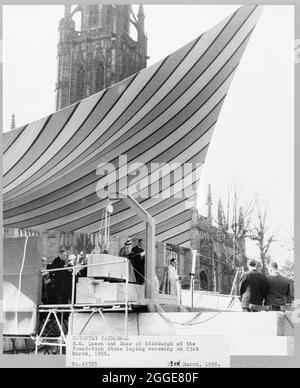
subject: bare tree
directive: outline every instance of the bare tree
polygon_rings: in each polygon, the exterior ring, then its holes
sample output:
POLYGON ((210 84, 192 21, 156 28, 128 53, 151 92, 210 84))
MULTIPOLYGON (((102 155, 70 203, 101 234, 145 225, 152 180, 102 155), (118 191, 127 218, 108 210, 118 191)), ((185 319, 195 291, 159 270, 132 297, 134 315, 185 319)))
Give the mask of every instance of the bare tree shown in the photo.
POLYGON ((289 260, 285 260, 285 261, 281 268, 281 273, 288 278, 292 280, 294 279, 294 262, 293 262, 289 260))
MULTIPOLYGON (((226 244, 220 244, 227 261, 233 258, 232 265, 237 267, 246 266, 247 257, 246 256, 246 240, 249 239, 255 242, 258 248, 263 272, 266 273, 266 268, 269 258, 271 245, 276 241, 275 237, 277 233, 271 231, 268 222, 268 216, 266 207, 261 202, 258 195, 249 201, 242 201, 237 191, 235 182, 228 186, 227 197, 226 201, 219 199, 217 217, 212 220, 219 226, 216 228, 212 228, 211 234, 214 241, 218 241, 226 244), (233 250, 227 248, 230 244, 233 248, 233 250)), ((208 203, 211 205, 211 187, 209 189, 208 203)), ((208 218, 212 219, 212 213, 210 209, 208 218)))
POLYGON ((260 257, 262 268, 263 273, 266 273, 266 268, 269 258, 270 249, 272 244, 276 241, 275 237, 276 233, 270 231, 270 227, 268 226, 267 219, 267 210, 265 209, 263 210, 259 209, 257 214, 257 218, 256 223, 252 225, 252 227, 248 236, 252 241, 254 241, 259 249, 260 257))
POLYGON ((222 237, 232 238, 233 248, 234 265, 240 266, 244 264, 237 259, 245 254, 245 241, 250 232, 252 216, 257 203, 257 197, 246 203, 241 204, 235 187, 234 191, 228 191, 226 207, 226 213, 224 210, 223 201, 219 200, 217 217, 217 221, 222 237))

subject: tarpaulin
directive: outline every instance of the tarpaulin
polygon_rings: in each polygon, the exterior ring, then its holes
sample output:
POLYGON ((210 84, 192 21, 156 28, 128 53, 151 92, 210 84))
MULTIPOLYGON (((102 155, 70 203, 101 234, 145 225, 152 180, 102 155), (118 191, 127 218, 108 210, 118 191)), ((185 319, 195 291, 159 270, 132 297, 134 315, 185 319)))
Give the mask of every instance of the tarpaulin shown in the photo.
POLYGON ((40 302, 41 294, 41 265, 42 259, 40 245, 41 241, 39 237, 23 237, 21 238, 5 238, 3 241, 3 251, 4 255, 3 266, 3 301, 4 321, 5 319, 3 334, 8 335, 29 335, 35 332, 36 327, 36 314, 37 306, 40 302))

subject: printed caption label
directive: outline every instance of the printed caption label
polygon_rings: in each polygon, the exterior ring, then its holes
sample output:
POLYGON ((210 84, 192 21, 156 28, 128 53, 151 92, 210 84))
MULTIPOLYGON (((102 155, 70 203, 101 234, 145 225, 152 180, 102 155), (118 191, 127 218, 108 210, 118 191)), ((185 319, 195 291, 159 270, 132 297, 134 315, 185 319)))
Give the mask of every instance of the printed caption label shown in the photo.
POLYGON ((163 368, 167 367, 182 368, 211 368, 230 367, 230 336, 127 336, 74 335, 67 338, 67 342, 66 363, 68 367, 125 367, 123 368, 136 367, 163 368))

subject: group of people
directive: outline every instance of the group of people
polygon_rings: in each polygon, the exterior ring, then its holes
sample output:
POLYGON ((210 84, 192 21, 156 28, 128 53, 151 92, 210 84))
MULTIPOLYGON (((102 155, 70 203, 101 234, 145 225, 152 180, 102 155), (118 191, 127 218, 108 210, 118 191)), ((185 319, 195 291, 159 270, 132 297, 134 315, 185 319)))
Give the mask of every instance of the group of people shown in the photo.
MULTIPOLYGON (((42 265, 42 270, 51 270, 69 268, 69 270, 54 271, 48 272, 42 272, 42 283, 43 287, 42 294, 42 300, 43 304, 68 304, 71 302, 72 292, 72 267, 80 265, 86 265, 86 259, 82 251, 77 255, 74 254, 68 255, 67 249, 61 248, 57 257, 50 264, 46 258, 43 258, 42 265)), ((76 282, 79 277, 87 277, 87 269, 85 266, 84 268, 76 270, 76 282)))
MULTIPOLYGON (((139 239, 134 247, 131 239, 127 239, 124 245, 119 252, 119 256, 128 258, 132 266, 136 281, 136 283, 140 284, 144 284, 145 280, 145 254, 144 243, 143 239, 139 239)), ((174 295, 178 295, 178 289, 180 278, 177 273, 176 266, 176 259, 172 258, 169 263, 168 267, 166 269, 163 282, 160 287, 156 274, 154 277, 155 289, 159 292, 163 292, 167 294, 174 295)))
POLYGON ((269 275, 266 276, 257 269, 257 262, 254 260, 248 260, 247 264, 248 268, 248 272, 244 272, 240 280, 240 292, 242 307, 244 312, 259 311, 262 306, 268 306, 268 309, 274 311, 280 311, 286 305, 290 292, 290 281, 285 277, 280 274, 277 262, 271 262, 268 266, 269 275))
MULTIPOLYGON (((290 281, 285 277, 281 275, 276 262, 271 262, 268 266, 268 270, 269 274, 266 276, 258 270, 256 260, 248 260, 247 265, 249 270, 242 274, 239 285, 239 289, 243 311, 248 312, 260 310, 262 306, 268 306, 268 310, 279 311, 285 306, 290 295, 290 281)), ((43 258, 42 267, 43 270, 50 270, 70 268, 66 270, 58 271, 43 272, 43 285, 42 302, 45 304, 70 304, 72 295, 72 266, 82 266, 86 265, 86 259, 82 251, 77 255, 69 255, 65 248, 61 248, 58 256, 52 262, 48 264, 47 259, 43 258)), ((144 284, 145 280, 145 251, 143 239, 139 239, 134 247, 131 239, 127 239, 124 246, 119 252, 119 256, 128 258, 132 266, 135 277, 136 283, 140 284, 144 284)), ((176 270, 176 259, 171 259, 170 263, 165 275, 164 284, 164 292, 170 294, 176 295, 178 284, 180 280, 176 270)), ((76 269, 76 279, 87 276, 87 267, 76 269)))
POLYGON ((127 239, 124 246, 120 249, 119 254, 120 257, 124 257, 128 258, 132 266, 137 284, 144 284, 145 280, 145 251, 143 238, 138 240, 136 245, 134 247, 131 239, 127 239))
MULTIPOLYGON (((77 266, 83 266, 87 264, 86 258, 82 251, 78 255, 74 254, 68 255, 67 249, 61 248, 57 257, 49 264, 47 258, 43 257, 42 262, 42 304, 70 304, 72 296, 72 267, 77 266), (66 270, 56 271, 50 271, 52 270, 61 269, 66 268, 66 270)), ((145 277, 145 252, 143 239, 139 239, 134 247, 131 239, 127 239, 123 248, 121 248, 119 256, 128 258, 130 261, 134 272, 136 283, 143 284, 145 277)), ((87 267, 76 269, 76 283, 79 277, 87 277, 87 267)))

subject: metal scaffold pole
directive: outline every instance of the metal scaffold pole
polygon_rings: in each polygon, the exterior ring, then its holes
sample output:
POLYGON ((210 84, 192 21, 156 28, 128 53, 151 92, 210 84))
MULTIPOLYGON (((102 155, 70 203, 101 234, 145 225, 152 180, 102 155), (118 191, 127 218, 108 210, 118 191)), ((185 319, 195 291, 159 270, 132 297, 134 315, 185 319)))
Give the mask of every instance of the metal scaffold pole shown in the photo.
POLYGON ((126 260, 126 276, 125 293, 125 336, 129 335, 128 334, 128 290, 129 272, 129 260, 126 260))
POLYGON ((75 294, 76 278, 75 267, 73 267, 72 270, 72 288, 71 305, 71 330, 70 334, 73 335, 73 331, 74 317, 74 310, 75 298, 75 294))
POLYGON ((191 293, 191 307, 193 307, 194 303, 194 282, 196 267, 196 262, 197 250, 192 250, 192 267, 190 275, 191 277, 190 291, 191 293))

